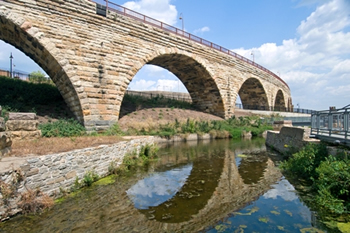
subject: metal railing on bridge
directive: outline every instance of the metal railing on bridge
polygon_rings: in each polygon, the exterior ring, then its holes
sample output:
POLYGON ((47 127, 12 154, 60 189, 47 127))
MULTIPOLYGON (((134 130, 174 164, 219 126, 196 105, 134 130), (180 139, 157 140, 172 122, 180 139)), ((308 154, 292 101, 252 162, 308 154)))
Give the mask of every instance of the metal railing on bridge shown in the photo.
POLYGON ((306 114, 310 114, 313 112, 316 110, 297 108, 289 109, 285 107, 274 106, 274 107, 269 106, 257 105, 245 105, 238 103, 236 103, 236 109, 242 109, 253 110, 270 111, 287 112, 302 113, 306 114))
POLYGON ((334 142, 334 141, 338 141, 346 144, 350 144, 349 132, 350 130, 350 104, 340 109, 336 109, 335 107, 331 107, 329 110, 319 111, 312 113, 311 118, 311 135, 313 135, 317 138, 323 139, 334 142))
POLYGON ((107 16, 108 11, 123 15, 124 15, 147 24, 154 26, 169 32, 183 37, 219 51, 239 59, 243 61, 260 69, 261 70, 270 74, 286 85, 289 88, 288 84, 277 75, 271 71, 264 67, 230 50, 218 45, 206 40, 182 30, 142 14, 126 8, 117 4, 107 1, 109 0, 103 0, 107 3, 105 6, 99 3, 95 0, 91 0, 96 3, 96 12, 100 15, 107 16))

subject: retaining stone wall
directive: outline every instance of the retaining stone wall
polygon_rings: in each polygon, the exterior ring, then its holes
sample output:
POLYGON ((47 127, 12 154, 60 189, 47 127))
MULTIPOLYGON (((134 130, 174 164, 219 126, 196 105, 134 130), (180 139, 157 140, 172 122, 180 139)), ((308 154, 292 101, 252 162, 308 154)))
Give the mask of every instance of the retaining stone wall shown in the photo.
POLYGON ((283 153, 297 151, 304 146, 310 141, 309 137, 310 133, 310 128, 288 127, 285 126, 281 128, 280 132, 276 131, 269 131, 267 132, 266 143, 267 146, 271 147, 277 151, 281 153, 283 153))
POLYGON ((39 189, 43 192, 51 196, 55 197, 59 195, 61 190, 68 190, 73 187, 77 176, 81 180, 86 173, 90 171, 95 171, 101 177, 108 176, 108 168, 113 160, 118 167, 122 162, 123 158, 126 153, 131 152, 135 150, 139 151, 142 146, 154 143, 154 137, 142 137, 128 141, 119 142, 113 145, 104 145, 61 153, 35 157, 27 159, 19 168, 14 168, 6 172, 0 173, 0 185, 2 181, 7 184, 11 183, 17 171, 23 174, 23 180, 17 186, 15 196, 10 199, 6 206, 5 201, 1 193, 0 196, 0 221, 21 211, 17 205, 22 193, 24 193, 28 190, 32 190, 39 189))

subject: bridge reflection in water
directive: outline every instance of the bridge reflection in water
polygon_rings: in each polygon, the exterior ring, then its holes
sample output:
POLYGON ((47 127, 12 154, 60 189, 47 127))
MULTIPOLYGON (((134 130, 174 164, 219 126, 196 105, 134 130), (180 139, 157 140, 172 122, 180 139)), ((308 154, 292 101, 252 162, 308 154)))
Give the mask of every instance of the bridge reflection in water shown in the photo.
POLYGON ((197 232, 213 225, 233 212, 248 205, 268 190, 270 186, 278 181, 281 175, 265 152, 264 140, 242 141, 236 143, 231 140, 221 140, 223 141, 192 143, 195 145, 185 144, 178 146, 169 146, 160 150, 161 158, 155 164, 150 164, 146 173, 141 172, 130 177, 121 177, 112 185, 89 188, 74 197, 55 207, 43 215, 29 218, 21 217, 5 224, 3 230, 14 228, 20 230, 31 229, 35 232, 61 232, 65 231, 84 232, 166 232, 197 232), (250 168, 249 163, 254 164, 250 168))

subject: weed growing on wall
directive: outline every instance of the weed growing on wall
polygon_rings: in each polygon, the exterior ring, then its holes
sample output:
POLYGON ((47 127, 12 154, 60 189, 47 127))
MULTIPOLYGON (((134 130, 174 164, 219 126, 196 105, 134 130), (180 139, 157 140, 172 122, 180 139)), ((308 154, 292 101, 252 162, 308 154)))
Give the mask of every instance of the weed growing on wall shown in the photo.
POLYGON ((152 144, 146 144, 146 145, 141 147, 141 148, 138 154, 136 150, 126 154, 123 159, 123 161, 121 165, 117 167, 114 161, 109 166, 109 170, 110 174, 125 174, 133 170, 143 166, 147 165, 150 161, 158 158, 157 153, 159 149, 158 145, 152 144))

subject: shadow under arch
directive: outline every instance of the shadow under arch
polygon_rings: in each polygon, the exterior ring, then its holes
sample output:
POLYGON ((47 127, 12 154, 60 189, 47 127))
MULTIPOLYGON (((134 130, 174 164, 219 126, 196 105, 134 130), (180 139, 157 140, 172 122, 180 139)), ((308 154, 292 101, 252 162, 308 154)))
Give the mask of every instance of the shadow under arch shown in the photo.
POLYGON ((242 104, 244 109, 263 110, 269 110, 269 106, 267 97, 266 92, 263 86, 259 80, 255 78, 248 78, 242 85, 238 93, 241 99, 242 104))
MULTIPOLYGON (((50 52, 41 41, 45 38, 43 34, 39 40, 35 37, 31 35, 27 32, 31 27, 26 28, 22 28, 11 20, 7 19, 4 15, 0 15, 0 39, 9 44, 15 47, 29 57, 35 62, 48 74, 51 79, 56 85, 63 98, 70 109, 80 123, 84 123, 83 115, 82 111, 81 104, 76 91, 73 85, 66 72, 62 67, 54 56, 50 52)), ((35 29, 39 31, 35 35, 40 34, 40 32, 36 27, 35 29)))
POLYGON ((187 89, 191 97, 194 106, 200 111, 209 113, 224 118, 225 114, 224 102, 221 95, 218 87, 212 75, 208 70, 203 63, 194 58, 189 55, 182 54, 178 52, 161 53, 159 52, 148 56, 147 58, 134 74, 134 77, 140 68, 141 69, 143 65, 148 64, 159 66, 173 73, 184 85, 187 89))
POLYGON ((276 95, 274 106, 274 109, 278 111, 286 111, 286 106, 283 93, 281 90, 278 90, 277 94, 276 95))

